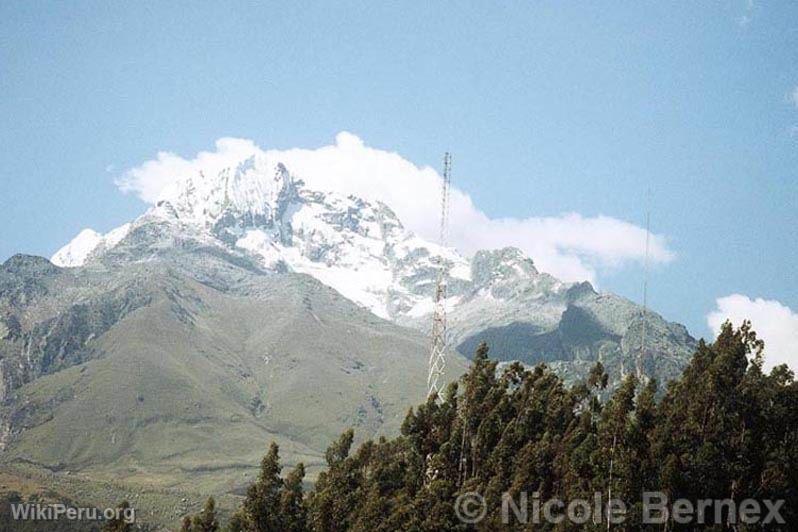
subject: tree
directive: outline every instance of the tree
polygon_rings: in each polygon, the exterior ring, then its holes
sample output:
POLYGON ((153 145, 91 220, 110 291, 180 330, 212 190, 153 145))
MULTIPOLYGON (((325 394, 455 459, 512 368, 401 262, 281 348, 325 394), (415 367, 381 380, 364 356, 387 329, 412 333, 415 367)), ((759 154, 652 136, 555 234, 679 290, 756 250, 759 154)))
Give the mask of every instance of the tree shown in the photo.
POLYGON ((248 523, 242 509, 234 513, 227 527, 227 532, 244 532, 248 530, 248 523))
MULTIPOLYGON (((362 472, 357 461, 349 456, 354 437, 354 431, 350 429, 342 434, 339 439, 328 448, 325 455, 328 466, 328 470, 319 475, 313 497, 310 500, 311 511, 310 516, 312 527, 316 532, 336 532, 340 530, 347 530, 351 524, 354 510, 357 505, 362 472)), ((366 456, 368 449, 365 445, 362 449, 361 459, 366 456)))
POLYGON ((242 512, 239 523, 244 525, 244 529, 254 532, 281 532, 282 528, 279 503, 280 499, 280 492, 283 486, 283 482, 280 476, 281 468, 279 460, 279 446, 272 441, 268 452, 262 460, 259 476, 255 483, 250 486, 242 506, 242 512))
MULTIPOLYGON (((498 371, 484 344, 480 346, 467 373, 438 400, 428 400, 407 413, 399 437, 365 442, 353 451, 354 432, 347 430, 326 451, 327 466, 306 498, 301 486, 305 468, 299 465, 282 481, 275 445, 262 462, 262 473, 230 525, 230 531, 274 530, 326 532, 508 530, 529 530, 524 523, 502 522, 501 497, 505 492, 517 501, 522 491, 541 500, 592 500, 596 492, 624 500, 630 519, 612 529, 620 531, 655 530, 640 522, 643 491, 665 491, 669 499, 786 499, 784 516, 790 523, 798 521, 798 387, 787 367, 776 368, 767 376, 762 370, 762 345, 747 323, 735 330, 728 323, 714 343, 700 342, 682 377, 667 385, 660 400, 656 381, 641 384, 632 375, 613 390, 602 364, 596 364, 583 382, 569 386, 544 364, 529 370, 516 362, 498 371), (485 518, 474 526, 458 520, 453 502, 468 492, 480 493, 487 505, 485 518)), ((542 530, 605 530, 607 525, 600 519, 577 526, 565 522, 542 530)), ((720 523, 707 525, 706 530, 728 530, 732 516, 726 513, 720 523)), ((670 522, 667 530, 689 530, 693 526, 670 522)))
POLYGON ((283 529, 286 532, 304 532, 307 528, 307 512, 305 504, 302 485, 305 474, 304 464, 299 463, 289 474, 285 480, 280 496, 280 502, 279 506, 283 529))
POLYGON ((201 513, 194 517, 192 532, 216 532, 219 528, 219 523, 216 516, 215 501, 213 497, 209 497, 207 500, 201 513))

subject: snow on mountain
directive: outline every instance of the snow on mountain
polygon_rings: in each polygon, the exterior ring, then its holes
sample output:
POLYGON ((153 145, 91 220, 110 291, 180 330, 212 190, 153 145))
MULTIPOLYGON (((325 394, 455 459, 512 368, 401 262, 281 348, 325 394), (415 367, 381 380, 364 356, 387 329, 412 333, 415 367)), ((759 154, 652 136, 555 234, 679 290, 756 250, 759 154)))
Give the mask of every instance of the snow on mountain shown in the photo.
POLYGON ((519 359, 531 364, 546 361, 557 365, 558 370, 572 377, 583 376, 597 359, 618 377, 636 364, 643 331, 647 331, 646 367, 656 376, 669 378, 679 372, 695 343, 683 327, 667 321, 619 296, 597 293, 589 283, 565 283, 546 273, 539 272, 532 260, 516 248, 478 251, 468 259, 455 251, 424 240, 404 227, 394 211, 383 202, 312 188, 267 152, 245 155, 234 166, 196 171, 175 180, 143 216, 103 236, 86 229, 52 258, 61 266, 76 266, 99 261, 116 264, 167 260, 207 282, 217 282, 223 261, 250 269, 280 272, 291 271, 310 275, 376 315, 424 331, 429 327, 436 281, 442 264, 447 285, 448 328, 450 345, 464 355, 472 354, 480 341, 487 341, 497 359, 519 359), (222 263, 205 264, 206 256, 223 257, 222 263))
POLYGON ((199 174, 184 176, 164 191, 154 207, 137 220, 104 236, 87 229, 52 257, 61 266, 78 266, 112 248, 134 227, 151 222, 153 218, 172 221, 178 231, 190 226, 192 234, 199 230, 207 240, 230 249, 256 256, 266 269, 294 271, 311 275, 383 318, 392 318, 403 315, 420 316, 431 310, 430 300, 440 261, 446 266, 452 287, 463 286, 471 280, 469 261, 453 250, 425 241, 404 228, 394 212, 386 204, 326 191, 310 190, 281 163, 264 154, 257 154, 243 160, 235 167, 222 169, 215 175, 199 174))
POLYGON ((52 256, 51 261, 55 264, 62 267, 75 267, 83 265, 92 253, 99 249, 105 249, 113 247, 126 236, 130 229, 131 225, 129 222, 119 227, 112 230, 106 234, 102 235, 93 230, 88 228, 83 230, 71 241, 66 245, 61 248, 52 256))
POLYGON ((51 262, 59 266, 66 267, 82 266, 88 256, 99 244, 102 239, 102 235, 91 229, 88 228, 83 230, 71 241, 56 252, 51 258, 51 262))

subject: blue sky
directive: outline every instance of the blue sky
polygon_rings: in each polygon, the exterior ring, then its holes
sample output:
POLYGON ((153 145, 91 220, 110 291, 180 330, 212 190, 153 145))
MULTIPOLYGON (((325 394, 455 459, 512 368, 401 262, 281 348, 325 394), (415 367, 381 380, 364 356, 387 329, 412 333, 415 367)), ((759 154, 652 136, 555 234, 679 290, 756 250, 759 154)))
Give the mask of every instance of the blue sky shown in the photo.
MULTIPOLYGON (((0 261, 19 251, 49 256, 85 226, 106 231, 140 214, 147 206, 133 194, 122 194, 113 182, 125 171, 167 150, 190 158, 224 136, 245 137, 266 148, 316 147, 333 143, 337 132, 350 130, 370 146, 397 152, 415 164, 437 166, 444 149, 455 152, 455 182, 489 217, 547 217, 575 211, 588 218, 603 215, 642 226, 646 208, 646 189, 651 189, 652 232, 665 236, 676 259, 651 268, 650 303, 668 318, 685 323, 696 336, 708 336, 707 314, 718 306, 717 298, 738 294, 798 310, 798 96, 798 5, 789 1, 770 4, 742 2, 636 3, 484 2, 339 2, 223 3, 5 2, 0 5, 0 170, 0 261)), ((640 261, 597 269, 598 286, 639 301, 643 278, 640 261)))

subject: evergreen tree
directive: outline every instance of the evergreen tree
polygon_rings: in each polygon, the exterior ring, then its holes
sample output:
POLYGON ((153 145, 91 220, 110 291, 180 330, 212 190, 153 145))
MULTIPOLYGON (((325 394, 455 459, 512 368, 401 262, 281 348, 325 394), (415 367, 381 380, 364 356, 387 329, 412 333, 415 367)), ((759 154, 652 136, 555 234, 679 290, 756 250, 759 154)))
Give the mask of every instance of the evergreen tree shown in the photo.
POLYGON ((344 432, 339 439, 328 448, 325 455, 328 466, 328 470, 319 475, 313 496, 310 501, 311 512, 310 517, 313 530, 319 532, 336 532, 340 530, 347 530, 351 525, 353 511, 358 503, 360 476, 361 471, 355 460, 349 458, 349 454, 355 433, 350 429, 344 432))
MULTIPOLYGON (((787 367, 777 367, 767 376, 762 370, 762 345, 747 323, 735 330, 727 323, 714 344, 700 342, 693 359, 680 378, 666 386, 660 401, 656 381, 641 383, 631 376, 611 391, 605 368, 597 362, 585 381, 569 387, 544 364, 528 370, 516 362, 499 371, 481 344, 467 373, 440 398, 431 398, 407 413, 398 438, 365 442, 353 453, 353 431, 346 431, 326 452, 327 467, 306 499, 301 488, 304 469, 300 464, 282 481, 275 445, 264 460, 261 475, 230 524, 230 531, 276 530, 321 532, 406 530, 411 532, 529 530, 529 524, 502 521, 501 502, 503 493, 516 498, 523 492, 539 499, 592 500, 596 493, 623 500, 629 510, 627 523, 611 527, 619 531, 656 530, 641 523, 643 491, 664 491, 670 499, 731 499, 738 503, 746 498, 786 499, 783 515, 793 524, 798 517, 798 385, 787 367), (454 500, 468 492, 480 493, 487 504, 485 518, 478 524, 461 523, 454 510, 454 500)), ((603 514, 587 523, 537 524, 535 530, 607 530, 603 514)), ((707 530, 729 530, 733 516, 726 513, 720 523, 706 525, 707 530)), ((667 530, 689 530, 692 526, 669 522, 667 530)))
POLYGON ((227 527, 227 532, 245 532, 249 529, 248 524, 246 517, 244 515, 243 510, 240 510, 233 514, 227 527))
POLYGON ((282 519, 282 529, 286 532, 304 532, 307 528, 307 517, 302 484, 305 474, 304 464, 299 463, 289 474, 285 480, 280 496, 280 512, 282 519))
POLYGON ((194 517, 192 525, 192 532, 217 532, 219 529, 219 523, 216 516, 215 501, 213 497, 208 497, 201 513, 194 517))
POLYGON ((242 506, 242 512, 238 521, 244 525, 244 529, 253 532, 281 532, 282 526, 280 511, 280 492, 283 486, 283 481, 280 476, 281 468, 279 460, 279 449, 277 444, 272 442, 268 452, 263 458, 259 476, 255 483, 250 486, 242 506))

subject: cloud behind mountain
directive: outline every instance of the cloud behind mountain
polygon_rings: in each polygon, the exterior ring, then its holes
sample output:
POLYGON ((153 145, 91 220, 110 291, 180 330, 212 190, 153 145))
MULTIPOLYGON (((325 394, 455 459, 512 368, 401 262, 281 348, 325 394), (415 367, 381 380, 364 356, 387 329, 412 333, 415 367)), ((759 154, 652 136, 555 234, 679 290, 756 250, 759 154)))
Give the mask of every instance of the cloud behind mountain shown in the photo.
MULTIPOLYGON (((159 152, 156 157, 124 172, 116 181, 121 191, 134 193, 147 203, 155 203, 169 188, 185 177, 202 173, 215 175, 224 168, 232 167, 256 153, 269 155, 278 159, 311 187, 383 201, 392 207, 406 226, 424 238, 436 241, 438 232, 441 175, 429 166, 419 167, 396 153, 367 146, 358 136, 341 131, 333 144, 314 149, 264 150, 248 139, 223 138, 216 141, 214 150, 201 152, 189 159, 170 152, 159 152)), ((470 254, 480 249, 516 246, 533 258, 540 269, 567 281, 588 280, 595 282, 599 270, 619 267, 644 260, 646 230, 624 220, 602 215, 589 217, 573 212, 552 216, 532 216, 525 218, 491 218, 476 206, 469 195, 455 186, 451 192, 451 209, 449 243, 465 254, 470 254)), ((653 263, 667 263, 675 257, 664 235, 650 235, 650 258, 653 263)))

